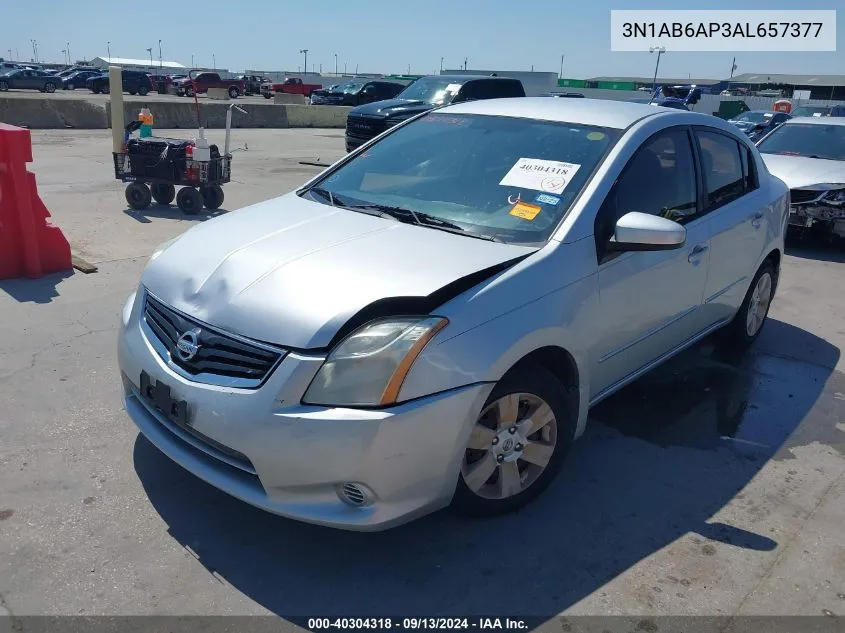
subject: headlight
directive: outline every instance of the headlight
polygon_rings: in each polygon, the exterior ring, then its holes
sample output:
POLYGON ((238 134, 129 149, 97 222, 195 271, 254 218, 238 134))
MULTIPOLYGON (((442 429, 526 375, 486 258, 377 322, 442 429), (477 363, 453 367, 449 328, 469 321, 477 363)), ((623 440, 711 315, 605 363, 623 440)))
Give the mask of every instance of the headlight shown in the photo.
POLYGON ((845 203, 845 188, 841 189, 831 190, 825 193, 823 197, 825 201, 841 204, 841 203, 845 203))
POLYGON ((448 323, 447 319, 439 317, 401 317, 376 320, 365 325, 348 336, 333 349, 308 388, 303 399, 305 403, 326 406, 381 406, 394 404, 398 397, 400 389, 413 363, 428 342, 448 323))
POLYGON ((132 309, 136 298, 137 291, 131 294, 127 299, 124 305, 122 312, 122 322, 124 327, 127 326, 130 318, 132 309))

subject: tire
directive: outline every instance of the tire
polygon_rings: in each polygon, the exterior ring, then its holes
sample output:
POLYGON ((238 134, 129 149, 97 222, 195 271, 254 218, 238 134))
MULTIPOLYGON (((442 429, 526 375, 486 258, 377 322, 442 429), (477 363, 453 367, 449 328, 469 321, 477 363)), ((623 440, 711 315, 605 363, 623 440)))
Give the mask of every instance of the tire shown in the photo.
POLYGON ((232 99, 237 99, 240 95, 240 91, 238 87, 236 86, 230 86, 228 90, 229 97, 232 99))
POLYGON ((194 91, 192 87, 186 87, 184 91, 185 96, 188 97, 193 97, 194 95, 194 91))
POLYGON ((130 91, 132 90, 128 91, 130 95, 135 96, 137 93, 137 91, 130 91))
POLYGON ((75 90, 75 84, 70 82, 66 84, 65 89, 68 90, 75 90))
POLYGON ((562 464, 574 437, 575 425, 568 389, 549 370, 540 365, 512 369, 493 389, 474 427, 461 461, 461 470, 451 507, 460 513, 475 516, 491 516, 511 512, 530 502, 552 482, 562 464), (499 406, 509 404, 504 410, 513 412, 502 424, 499 406), (531 428, 532 411, 535 423, 545 420, 546 424, 531 428), (516 486, 509 491, 502 489, 509 483, 516 486), (516 421, 511 428, 509 417, 516 421))
POLYGON ((268 93, 263 93, 264 98, 269 100, 270 98, 271 100, 272 95, 268 93))
POLYGON ((101 88, 100 87, 95 85, 91 87, 91 92, 94 94, 100 94, 101 90, 101 88))
POLYGON ((4 92, 9 90, 9 85, 7 81, 4 81, 0 80, 0 92, 4 92))
POLYGON ((223 204, 224 198, 223 188, 218 185, 212 185, 202 189, 201 193, 205 207, 210 210, 216 210, 223 204))
POLYGON ((157 204, 165 206, 170 204, 174 199, 176 195, 176 191, 174 185, 170 184, 158 183, 151 186, 151 193, 152 197, 156 202, 157 204))
POLYGON ((176 197, 177 206, 183 213, 190 215, 194 215, 199 212, 203 205, 203 198, 199 191, 192 187, 182 187, 179 191, 176 197))
POLYGON ((44 85, 44 92, 49 93, 51 94, 55 92, 56 88, 55 83, 51 82, 46 82, 44 85))
POLYGON ((126 188, 125 193, 126 200, 130 207, 136 210, 142 210, 148 208, 151 202, 152 196, 149 188, 143 183, 134 182, 129 184, 126 188))
POLYGON ((718 343, 719 347, 726 350, 735 350, 744 351, 756 340, 765 324, 769 309, 777 287, 778 274, 771 259, 767 259, 762 264, 755 275, 740 307, 732 321, 720 332, 718 343), (753 326, 751 314, 755 316, 753 326), (762 307, 763 311, 762 317, 759 312, 762 307))
POLYGON ((138 94, 141 96, 145 96, 148 94, 149 90, 146 86, 141 86, 140 88, 139 86, 138 94))

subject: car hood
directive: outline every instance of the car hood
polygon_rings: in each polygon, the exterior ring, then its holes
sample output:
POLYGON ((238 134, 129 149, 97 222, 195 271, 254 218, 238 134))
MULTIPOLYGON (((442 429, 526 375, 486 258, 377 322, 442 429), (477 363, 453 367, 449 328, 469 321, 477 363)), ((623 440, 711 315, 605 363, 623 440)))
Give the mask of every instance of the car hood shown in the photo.
POLYGON ((434 105, 428 103, 420 100, 390 99, 357 106, 352 109, 350 113, 364 116, 381 117, 388 117, 399 114, 404 114, 413 115, 433 109, 434 105))
POLYGON ((830 160, 786 155, 761 153, 761 155, 770 173, 785 182, 791 189, 805 187, 818 184, 837 183, 845 183, 845 161, 830 160))
MULTIPOLYGON (((318 349, 327 347, 347 321, 367 307, 369 316, 380 314, 372 304, 392 299, 418 302, 449 285, 458 286, 482 271, 499 270, 533 252, 538 248, 485 241, 336 208, 288 194, 209 221, 187 231, 149 263, 142 276, 142 286, 165 303, 197 319, 236 334, 294 349, 318 349)), ((484 276, 464 288, 481 282, 484 276)))

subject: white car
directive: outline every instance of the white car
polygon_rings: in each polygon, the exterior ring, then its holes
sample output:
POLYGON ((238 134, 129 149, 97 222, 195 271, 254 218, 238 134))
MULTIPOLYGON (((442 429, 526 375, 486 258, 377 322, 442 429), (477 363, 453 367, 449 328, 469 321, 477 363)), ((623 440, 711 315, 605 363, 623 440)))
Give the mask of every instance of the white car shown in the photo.
POLYGON ((216 487, 264 510, 303 521, 353 530, 381 530, 451 504, 468 513, 493 514, 514 510, 540 493, 554 478, 573 440, 583 433, 590 407, 686 347, 721 328, 724 343, 744 348, 758 337, 777 286, 790 195, 785 184, 769 174, 756 148, 738 128, 710 115, 613 101, 538 97, 472 101, 427 112, 385 131, 293 193, 197 225, 154 253, 137 291, 125 304, 118 353, 127 412, 146 437, 172 459, 216 487))

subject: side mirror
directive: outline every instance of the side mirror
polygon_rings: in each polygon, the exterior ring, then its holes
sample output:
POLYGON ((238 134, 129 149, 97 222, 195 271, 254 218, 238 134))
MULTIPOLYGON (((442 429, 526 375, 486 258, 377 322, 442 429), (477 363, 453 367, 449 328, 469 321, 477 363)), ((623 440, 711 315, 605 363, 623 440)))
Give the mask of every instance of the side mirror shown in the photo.
POLYGON ((608 251, 647 251, 670 250, 681 248, 686 243, 686 231, 684 227, 676 222, 659 216, 637 212, 628 212, 617 221, 613 235, 608 244, 608 251))

